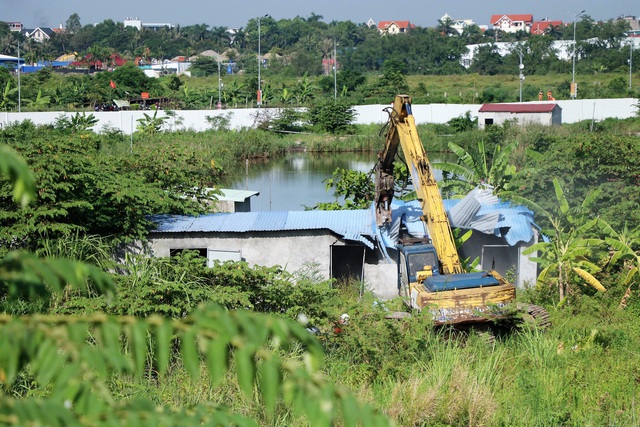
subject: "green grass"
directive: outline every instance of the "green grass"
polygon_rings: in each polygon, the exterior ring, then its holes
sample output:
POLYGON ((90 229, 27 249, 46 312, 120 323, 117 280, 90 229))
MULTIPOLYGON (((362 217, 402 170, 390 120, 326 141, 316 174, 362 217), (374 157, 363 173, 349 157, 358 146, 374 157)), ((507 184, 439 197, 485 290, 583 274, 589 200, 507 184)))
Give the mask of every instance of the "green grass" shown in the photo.
MULTIPOLYGON (((584 314, 576 322, 565 312, 556 312, 554 318, 560 322, 543 332, 525 329, 489 344, 480 336, 472 333, 464 338, 452 338, 427 327, 417 333, 415 328, 420 322, 414 318, 400 323, 396 320, 379 321, 376 328, 385 328, 384 322, 393 322, 402 331, 394 344, 385 340, 386 336, 374 333, 362 333, 360 326, 369 324, 370 309, 360 305, 361 312, 351 311, 351 324, 343 337, 331 337, 324 369, 325 375, 337 384, 347 385, 363 401, 371 403, 401 426, 635 426, 640 418, 640 409, 637 403, 640 399, 640 327, 623 312, 606 325, 599 323, 596 315, 584 314), (379 346, 379 360, 369 359, 366 347, 379 346), (621 332, 625 338, 613 341, 598 339, 621 332), (597 328, 595 337, 583 327, 585 321, 597 328), (411 349, 411 342, 417 339, 425 340, 423 347, 411 349), (372 370, 379 371, 375 378, 370 374, 372 370), (394 364, 395 370, 388 370, 389 364, 394 364), (402 352, 392 348, 402 346, 402 352)), ((121 397, 132 398, 139 394, 150 395, 162 405, 177 406, 208 402, 266 421, 261 406, 254 401, 247 401, 234 380, 228 379, 220 387, 212 388, 204 381, 192 381, 177 364, 166 378, 133 383, 122 379, 113 383, 121 397)), ((305 425, 294 414, 280 405, 274 425, 305 425)))

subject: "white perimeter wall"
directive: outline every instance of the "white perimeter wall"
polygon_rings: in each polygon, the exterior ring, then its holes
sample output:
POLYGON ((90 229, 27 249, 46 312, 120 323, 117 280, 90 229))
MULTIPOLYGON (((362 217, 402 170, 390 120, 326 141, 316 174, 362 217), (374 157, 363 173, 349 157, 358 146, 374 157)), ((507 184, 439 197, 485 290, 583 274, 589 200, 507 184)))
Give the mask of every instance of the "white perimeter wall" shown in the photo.
MULTIPOLYGON (((639 99, 631 98, 614 99, 575 100, 555 101, 562 109, 562 123, 573 123, 585 120, 601 121, 607 118, 628 118, 637 115, 639 99)), ((206 117, 224 116, 229 118, 231 129, 252 128, 269 116, 276 114, 278 109, 265 108, 259 109, 201 110, 175 110, 177 120, 183 121, 178 126, 172 118, 168 120, 163 130, 180 128, 201 131, 211 128, 206 117)), ((470 113, 473 118, 477 117, 480 104, 437 104, 419 105, 413 104, 413 112, 417 124, 430 123, 445 123, 451 119, 470 113)), ((155 111, 120 111, 116 112, 86 112, 93 115, 99 120, 93 131, 100 132, 106 127, 118 129, 128 135, 136 129, 138 119, 144 118, 144 114, 152 116, 155 111)), ((29 119, 38 125, 53 124, 60 115, 72 116, 77 113, 61 112, 0 112, 0 126, 29 119)), ((356 106, 357 117, 356 124, 385 124, 388 115, 382 110, 389 105, 372 105, 356 106)), ((160 110, 158 116, 165 115, 164 111, 160 110)))

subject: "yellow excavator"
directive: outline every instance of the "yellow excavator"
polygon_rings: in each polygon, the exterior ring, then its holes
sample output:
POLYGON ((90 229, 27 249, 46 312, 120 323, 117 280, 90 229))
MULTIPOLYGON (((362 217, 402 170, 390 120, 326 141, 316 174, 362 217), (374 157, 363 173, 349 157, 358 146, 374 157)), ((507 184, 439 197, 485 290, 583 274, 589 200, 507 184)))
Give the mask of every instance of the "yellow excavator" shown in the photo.
MULTIPOLYGON (((389 120, 384 149, 380 153, 375 169, 376 189, 376 219, 378 227, 391 227, 392 221, 391 203, 394 196, 394 161, 400 147, 410 173, 413 186, 422 209, 422 218, 427 228, 429 237, 400 239, 396 246, 398 257, 398 292, 412 309, 431 311, 435 324, 455 324, 487 321, 505 316, 506 307, 515 301, 516 288, 495 271, 464 272, 450 224, 441 195, 424 147, 419 137, 412 112, 411 98, 406 95, 397 95, 392 106, 385 109, 389 115, 389 120)), ((541 307, 531 306, 535 311, 541 307)))

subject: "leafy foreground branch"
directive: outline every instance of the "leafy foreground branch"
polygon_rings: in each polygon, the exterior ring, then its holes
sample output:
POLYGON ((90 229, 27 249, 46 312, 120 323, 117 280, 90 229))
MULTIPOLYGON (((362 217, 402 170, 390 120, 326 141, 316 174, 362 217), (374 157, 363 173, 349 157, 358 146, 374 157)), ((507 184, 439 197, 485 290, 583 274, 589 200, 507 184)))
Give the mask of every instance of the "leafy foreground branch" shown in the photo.
POLYGON ((175 409, 157 406, 147 398, 118 403, 105 383, 110 375, 123 374, 140 378, 144 375, 156 375, 161 382, 176 357, 193 380, 199 379, 202 371, 206 372, 211 386, 218 386, 225 376, 233 373, 246 399, 255 399, 263 405, 267 419, 273 419, 277 405, 283 402, 297 413, 306 417, 311 425, 330 426, 340 419, 345 426, 366 425, 389 425, 388 420, 369 406, 358 403, 349 391, 326 381, 319 370, 324 353, 318 341, 299 324, 287 319, 245 311, 230 312, 212 304, 199 309, 182 321, 173 321, 157 316, 141 319, 126 316, 114 317, 99 314, 88 317, 66 316, 28 316, 22 317, 0 316, 0 376, 4 397, 0 403, 0 425, 13 425, 33 422, 51 425, 192 425, 258 425, 254 419, 230 413, 223 408, 201 404, 192 407, 175 409), (22 398, 15 397, 20 380, 25 376, 34 379, 39 391, 22 398))

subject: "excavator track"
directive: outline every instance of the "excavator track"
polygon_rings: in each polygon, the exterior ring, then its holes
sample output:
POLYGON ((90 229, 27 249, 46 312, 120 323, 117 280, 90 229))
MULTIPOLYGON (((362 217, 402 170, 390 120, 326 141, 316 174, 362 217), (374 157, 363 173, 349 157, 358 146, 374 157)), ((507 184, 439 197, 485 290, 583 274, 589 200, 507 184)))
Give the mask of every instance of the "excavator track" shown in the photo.
POLYGON ((546 309, 540 306, 532 304, 518 304, 518 308, 523 314, 524 321, 531 323, 538 328, 545 329, 551 326, 550 316, 546 309))

